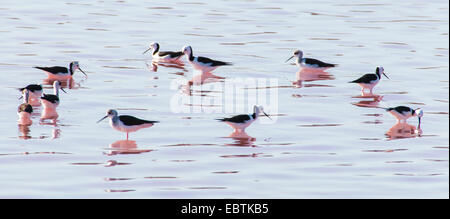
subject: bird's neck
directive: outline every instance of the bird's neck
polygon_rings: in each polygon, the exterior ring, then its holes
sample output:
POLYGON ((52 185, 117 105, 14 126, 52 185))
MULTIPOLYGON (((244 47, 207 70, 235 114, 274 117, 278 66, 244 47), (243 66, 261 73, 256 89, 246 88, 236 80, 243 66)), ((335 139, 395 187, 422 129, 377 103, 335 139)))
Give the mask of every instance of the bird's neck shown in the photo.
POLYGON ((73 63, 70 63, 68 70, 71 76, 72 75, 74 74, 73 67, 73 63))
POLYGON ((297 57, 296 60, 296 64, 299 65, 302 63, 303 59, 302 57, 297 57))
POLYGON ((111 118, 111 123, 115 124, 119 121, 119 117, 118 116, 114 116, 112 117, 111 118))
POLYGON ((157 44, 153 52, 153 55, 155 55, 159 52, 159 48, 160 49, 158 45, 157 44))
POLYGON ((55 94, 58 98, 59 96, 59 91, 58 87, 55 87, 53 88, 54 92, 54 96, 55 94))
POLYGON ((194 61, 194 57, 192 49, 189 53, 189 59, 190 61, 194 61))

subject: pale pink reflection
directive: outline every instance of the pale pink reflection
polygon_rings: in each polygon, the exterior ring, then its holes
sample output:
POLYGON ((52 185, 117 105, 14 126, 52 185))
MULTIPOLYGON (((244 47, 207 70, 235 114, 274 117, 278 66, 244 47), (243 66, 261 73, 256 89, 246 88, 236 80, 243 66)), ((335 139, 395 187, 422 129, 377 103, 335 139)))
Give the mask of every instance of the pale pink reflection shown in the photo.
POLYGON ((303 82, 307 82, 323 80, 334 80, 333 76, 327 72, 323 70, 311 69, 305 68, 303 68, 296 72, 296 81, 292 84, 298 88, 304 87, 303 86, 303 82))
POLYGON ((362 93, 361 96, 356 96, 351 98, 358 98, 371 99, 369 100, 362 100, 356 103, 352 103, 352 104, 360 107, 364 107, 375 108, 379 107, 379 103, 383 98, 384 96, 368 93, 362 93))
POLYGON ((225 79, 225 77, 221 77, 213 74, 214 73, 201 73, 203 74, 194 75, 192 79, 188 81, 188 85, 190 86, 194 86, 193 85, 197 86, 209 83, 219 82, 224 79, 225 79))
POLYGON ((81 82, 82 82, 86 79, 84 79, 79 82, 77 82, 71 77, 68 78, 63 80, 58 80, 54 78, 49 77, 43 80, 43 82, 44 85, 54 85, 52 84, 56 81, 58 81, 61 83, 61 87, 64 88, 73 89, 77 89, 81 87, 81 82))
POLYGON ((250 146, 254 146, 254 143, 256 140, 257 139, 250 136, 244 131, 239 131, 235 130, 235 131, 231 133, 228 137, 228 138, 232 138, 234 141, 234 143, 230 144, 225 144, 228 146, 245 146, 249 147, 250 146))
POLYGON ((30 135, 30 126, 28 125, 20 125, 19 123, 18 128, 19 130, 22 135, 17 136, 21 139, 28 140, 26 139, 31 139, 32 137, 30 135))
POLYGON ((127 154, 137 154, 150 152, 153 150, 147 149, 138 149, 138 144, 137 146, 136 141, 130 140, 119 140, 109 145, 109 151, 106 153, 104 154, 108 155, 127 154))
POLYGON ((28 103, 32 106, 39 106, 41 105, 40 98, 37 98, 31 97, 30 96, 29 101, 28 103))
POLYGON ((18 125, 24 126, 28 126, 32 125, 33 121, 32 123, 31 117, 31 113, 25 112, 21 112, 19 113, 18 114, 19 118, 18 121, 18 125))
POLYGON ((419 125, 417 128, 413 125, 411 125, 407 123, 402 122, 398 122, 386 132, 386 136, 391 140, 401 139, 406 138, 410 138, 421 137, 421 136, 423 132, 419 125))
POLYGON ((192 86, 200 86, 204 84, 219 82, 222 82, 225 77, 221 77, 213 74, 211 73, 201 73, 203 74, 194 75, 192 79, 188 81, 186 85, 181 86, 181 91, 185 94, 189 96, 192 96, 192 86))
POLYGON ((44 108, 42 109, 41 116, 40 120, 41 122, 42 123, 47 120, 51 120, 52 122, 53 123, 48 123, 46 124, 56 125, 57 120, 59 116, 59 115, 54 107, 50 106, 45 106, 46 102, 43 102, 44 108))
POLYGON ((176 60, 172 61, 153 61, 149 64, 147 61, 146 64, 149 70, 156 72, 158 71, 158 67, 160 66, 168 68, 173 68, 182 70, 183 72, 187 72, 189 71, 185 68, 185 64, 180 60, 176 60))

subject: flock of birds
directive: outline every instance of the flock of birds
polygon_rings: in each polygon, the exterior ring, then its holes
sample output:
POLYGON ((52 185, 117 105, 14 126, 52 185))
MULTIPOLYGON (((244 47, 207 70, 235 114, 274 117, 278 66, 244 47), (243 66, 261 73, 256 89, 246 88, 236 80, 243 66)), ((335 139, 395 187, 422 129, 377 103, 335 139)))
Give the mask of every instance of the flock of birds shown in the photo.
MULTIPOLYGON (((47 73, 49 79, 53 80, 53 94, 44 94, 42 85, 36 84, 32 84, 19 89, 22 93, 23 103, 18 107, 19 125, 32 125, 31 116, 34 106, 42 105, 44 109, 41 116, 41 120, 46 119, 53 119, 57 118, 56 109, 60 103, 59 94, 59 90, 65 92, 61 85, 61 81, 65 81, 70 80, 77 69, 87 77, 86 73, 80 69, 79 62, 75 61, 70 63, 68 68, 59 66, 49 67, 34 67, 47 73)), ((211 59, 206 57, 194 56, 192 46, 184 46, 181 51, 160 51, 160 45, 157 43, 151 43, 149 47, 143 54, 151 50, 153 61, 162 62, 180 62, 181 56, 186 55, 188 63, 190 63, 194 69, 199 71, 203 74, 208 74, 217 68, 222 66, 233 65, 230 63, 211 59)), ((140 129, 150 127, 159 122, 140 119, 129 115, 119 115, 117 111, 113 109, 109 109, 104 117, 97 122, 98 123, 109 117, 111 127, 127 134, 127 141, 130 132, 134 132, 140 129)), ((231 126, 237 132, 245 132, 245 129, 258 119, 261 113, 271 119, 269 115, 265 113, 262 106, 254 106, 253 114, 244 114, 218 120, 231 126)), ((297 66, 314 71, 321 71, 338 66, 335 64, 328 63, 312 58, 304 58, 302 50, 296 50, 294 53, 286 62, 294 58, 297 66)), ((419 121, 418 126, 420 127, 423 110, 419 108, 415 109, 405 106, 399 106, 391 108, 383 108, 397 118, 398 123, 404 123, 411 117, 417 116, 419 121)), ((367 74, 349 83, 357 83, 363 92, 368 88, 371 94, 373 89, 380 81, 383 74, 388 80, 383 67, 377 67, 375 73, 367 74)))

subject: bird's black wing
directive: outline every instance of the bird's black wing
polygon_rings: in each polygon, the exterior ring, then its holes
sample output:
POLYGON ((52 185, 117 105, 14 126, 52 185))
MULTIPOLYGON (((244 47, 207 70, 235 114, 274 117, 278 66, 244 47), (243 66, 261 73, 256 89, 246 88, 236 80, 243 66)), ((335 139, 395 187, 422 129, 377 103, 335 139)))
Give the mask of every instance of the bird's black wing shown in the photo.
POLYGON ((61 73, 68 73, 68 69, 66 67, 54 66, 52 67, 33 67, 44 71, 46 71, 54 74, 61 73))
POLYGON ((244 123, 249 120, 251 120, 251 119, 250 115, 238 115, 230 118, 216 119, 223 122, 225 122, 240 123, 244 123))
POLYGON ((321 61, 316 59, 309 58, 305 58, 304 61, 306 64, 311 65, 315 65, 319 67, 333 67, 337 66, 335 64, 327 63, 321 61))
POLYGON ((204 57, 197 57, 197 59, 198 61, 206 64, 211 63, 211 66, 217 66, 232 65, 231 63, 225 62, 214 60, 204 57))
POLYGON ((35 84, 31 84, 23 88, 18 89, 21 91, 25 90, 25 89, 30 91, 33 92, 40 90, 42 90, 43 89, 41 85, 35 84))
POLYGON ((367 84, 378 79, 377 75, 375 74, 366 74, 364 75, 358 79, 355 80, 348 83, 365 83, 367 84))
POLYGON ((159 51, 159 56, 170 56, 170 58, 177 58, 182 56, 183 54, 184 56, 184 53, 180 51, 180 52, 165 51, 161 51, 160 53, 159 51))
POLYGON ((131 126, 136 125, 149 124, 159 123, 159 121, 152 121, 144 120, 131 116, 126 115, 123 115, 119 116, 120 121, 121 121, 126 125, 131 126))
POLYGON ((391 111, 394 110, 402 114, 404 114, 408 112, 412 112, 413 111, 410 107, 402 106, 398 106, 394 108, 388 108, 387 111, 391 111))
POLYGON ((59 101, 59 97, 55 95, 49 94, 45 94, 40 98, 46 100, 52 103, 55 103, 59 101))

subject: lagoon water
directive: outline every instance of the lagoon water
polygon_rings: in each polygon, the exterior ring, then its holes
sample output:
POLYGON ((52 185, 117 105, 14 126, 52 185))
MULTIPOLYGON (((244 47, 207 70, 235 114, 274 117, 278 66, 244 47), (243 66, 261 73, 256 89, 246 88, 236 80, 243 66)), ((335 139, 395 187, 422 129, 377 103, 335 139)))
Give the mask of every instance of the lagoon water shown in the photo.
MULTIPOLYGON (((69 1, 5 1, 0 6, 0 92, 0 198, 449 198, 449 36, 448 1, 361 1, 357 3, 346 1, 221 1, 69 1), (17 108, 20 104, 18 88, 34 83, 48 83, 44 73, 32 66, 66 65, 76 59, 88 77, 76 72, 66 94, 61 92, 57 123, 38 121, 43 107, 35 107, 32 126, 18 126, 17 108), (185 45, 191 45, 196 55, 232 62, 233 66, 217 68, 213 73, 220 77, 203 84, 184 85, 196 74, 183 56, 184 65, 152 64, 150 54, 142 54, 152 41, 159 42, 162 50, 180 50, 185 45), (270 96, 270 103, 260 99, 273 120, 263 117, 248 128, 245 136, 234 135, 230 127, 214 120, 221 117, 250 112, 252 104, 261 103, 252 97, 253 93, 270 96), (161 122, 153 127, 130 134, 130 141, 125 141, 126 134, 113 130, 107 122, 96 123, 109 109, 116 109, 121 113, 161 122), (302 49, 307 56, 340 65, 320 75, 298 73, 297 66, 284 62, 297 49, 302 49), (347 82, 373 70, 382 65, 390 79, 383 78, 374 90, 374 96, 361 96, 359 86, 347 82), (416 130, 417 118, 411 118, 406 125, 397 125, 394 117, 378 107, 391 107, 399 105, 422 108, 425 112, 420 130, 416 130), (223 89, 230 87, 239 91, 231 94, 223 89)), ((52 93, 51 85, 45 85, 45 93, 52 93)))

